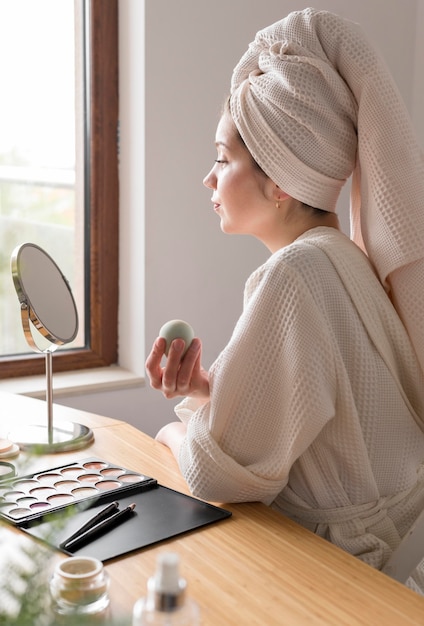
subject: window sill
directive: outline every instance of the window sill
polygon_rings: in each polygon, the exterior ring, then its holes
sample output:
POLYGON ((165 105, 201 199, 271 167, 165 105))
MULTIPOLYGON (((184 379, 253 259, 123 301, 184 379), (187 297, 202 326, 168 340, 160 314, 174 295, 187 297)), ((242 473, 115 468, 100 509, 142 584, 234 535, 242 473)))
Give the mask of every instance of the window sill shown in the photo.
MULTIPOLYGON (((54 397, 67 397, 104 391, 112 391, 144 386, 145 381, 143 377, 116 365, 110 367, 76 370, 69 372, 59 372, 53 374, 53 389, 54 397)), ((31 376, 29 377, 12 378, 0 380, 0 391, 18 394, 40 399, 44 399, 46 395, 46 376, 31 376)))

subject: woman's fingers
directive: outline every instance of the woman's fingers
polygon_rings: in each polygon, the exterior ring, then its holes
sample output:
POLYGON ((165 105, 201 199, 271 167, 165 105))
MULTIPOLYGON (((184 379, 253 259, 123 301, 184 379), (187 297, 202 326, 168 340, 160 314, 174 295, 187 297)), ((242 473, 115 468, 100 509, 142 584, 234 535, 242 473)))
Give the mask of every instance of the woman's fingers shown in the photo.
POLYGON ((165 364, 162 368, 162 360, 165 353, 166 345, 166 341, 162 338, 158 338, 154 343, 151 351, 146 361, 146 370, 148 374, 152 388, 162 391, 163 395, 168 398, 192 394, 197 391, 197 386, 204 388, 205 384, 203 379, 204 375, 199 377, 200 366, 201 340, 195 337, 183 357, 185 346, 184 340, 177 338, 172 342, 168 352, 168 356, 165 364))
POLYGON ((192 341, 181 363, 177 374, 176 389, 182 395, 187 395, 195 390, 197 381, 194 375, 196 364, 199 361, 201 348, 201 343, 199 339, 195 338, 192 341))
POLYGON ((173 397, 168 394, 174 394, 177 389, 177 384, 178 374, 185 345, 184 339, 176 339, 172 341, 168 354, 168 357, 162 375, 162 388, 163 392, 166 397, 173 397))
POLYGON ((146 360, 145 366, 149 377, 152 388, 162 390, 162 370, 161 363, 166 347, 166 340, 162 338, 158 338, 154 343, 151 351, 146 360))

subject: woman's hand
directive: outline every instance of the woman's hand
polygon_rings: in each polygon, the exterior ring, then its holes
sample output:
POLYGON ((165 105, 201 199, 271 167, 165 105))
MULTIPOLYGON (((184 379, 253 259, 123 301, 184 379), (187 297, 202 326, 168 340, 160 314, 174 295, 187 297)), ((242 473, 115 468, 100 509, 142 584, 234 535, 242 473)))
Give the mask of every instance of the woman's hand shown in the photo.
POLYGON ((164 367, 160 365, 165 352, 166 342, 164 338, 158 337, 155 342, 145 364, 152 388, 162 391, 163 395, 169 399, 181 396, 188 396, 205 399, 209 399, 209 379, 208 372, 201 367, 201 341, 197 338, 193 339, 184 357, 182 356, 185 345, 183 339, 175 339, 170 346, 167 360, 164 367))

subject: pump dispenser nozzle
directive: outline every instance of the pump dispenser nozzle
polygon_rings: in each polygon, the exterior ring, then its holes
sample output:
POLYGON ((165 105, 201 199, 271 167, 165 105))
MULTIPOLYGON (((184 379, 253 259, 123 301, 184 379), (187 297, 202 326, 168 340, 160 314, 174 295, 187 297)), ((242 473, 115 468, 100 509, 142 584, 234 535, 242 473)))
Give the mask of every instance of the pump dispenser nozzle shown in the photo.
POLYGON ((171 611, 184 603, 184 595, 186 587, 186 581, 180 577, 179 572, 180 559, 178 555, 174 553, 164 553, 158 556, 156 573, 148 582, 148 591, 152 598, 156 610, 165 611, 171 611))
POLYGON ((186 596, 186 580, 179 575, 180 559, 176 553, 166 552, 158 555, 155 574, 147 581, 147 596, 137 601, 134 606, 133 613, 133 626, 198 626, 200 622, 199 608, 196 602, 186 596))

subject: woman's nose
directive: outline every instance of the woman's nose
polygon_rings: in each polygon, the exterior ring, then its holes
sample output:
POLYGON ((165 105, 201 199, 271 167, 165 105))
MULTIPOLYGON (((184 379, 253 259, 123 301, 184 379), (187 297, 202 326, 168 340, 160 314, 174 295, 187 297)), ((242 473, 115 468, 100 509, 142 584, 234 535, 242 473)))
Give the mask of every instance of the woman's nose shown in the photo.
POLYGON ((208 188, 213 189, 215 188, 215 178, 213 174, 213 167, 208 174, 207 174, 203 180, 203 184, 208 188))

